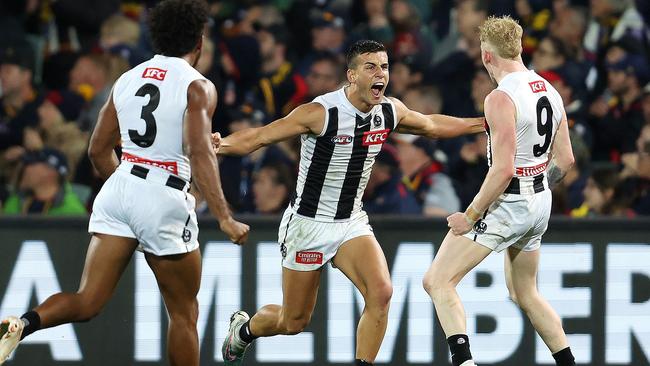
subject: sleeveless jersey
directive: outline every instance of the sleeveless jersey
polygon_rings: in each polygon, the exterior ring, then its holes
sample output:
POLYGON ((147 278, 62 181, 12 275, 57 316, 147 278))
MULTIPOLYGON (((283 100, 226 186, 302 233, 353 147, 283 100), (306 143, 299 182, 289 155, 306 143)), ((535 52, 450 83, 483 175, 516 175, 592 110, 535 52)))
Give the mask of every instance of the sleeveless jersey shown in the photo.
POLYGON ((122 145, 122 160, 158 169, 162 169, 189 182, 191 175, 189 160, 183 151, 183 119, 187 104, 187 89, 192 81, 205 78, 182 58, 155 55, 153 58, 124 73, 116 82, 113 91, 113 101, 117 111, 122 145))
POLYGON ((352 105, 345 94, 344 87, 338 90, 315 98, 314 102, 321 104, 326 111, 324 128, 319 135, 305 134, 301 135, 301 154, 296 192, 296 196, 292 202, 293 213, 321 221, 347 220, 362 212, 361 198, 368 181, 374 160, 391 131, 395 129, 397 124, 396 111, 392 101, 384 97, 383 102, 375 106, 367 113, 362 112, 352 105))
MULTIPOLYGON (((498 85, 497 89, 507 94, 515 105, 516 111, 516 133, 515 176, 522 182, 537 180, 543 180, 551 146, 562 118, 564 109, 561 97, 551 84, 533 71, 514 72, 505 76, 498 85)), ((486 131, 488 135, 488 165, 492 165, 491 143, 489 129, 486 125, 486 131)))

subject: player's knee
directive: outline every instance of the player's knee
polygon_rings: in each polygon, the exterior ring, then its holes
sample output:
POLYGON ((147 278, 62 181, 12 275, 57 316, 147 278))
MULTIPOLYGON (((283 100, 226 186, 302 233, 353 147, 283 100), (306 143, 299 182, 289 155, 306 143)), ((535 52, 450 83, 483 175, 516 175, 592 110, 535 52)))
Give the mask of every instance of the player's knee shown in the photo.
POLYGON ((393 291, 392 285, 389 280, 376 286, 372 286, 372 288, 369 288, 366 297, 366 306, 376 307, 382 309, 387 309, 390 303, 392 297, 393 291))
POLYGON ((308 325, 311 319, 301 318, 299 319, 294 319, 286 321, 285 326, 286 334, 289 335, 293 335, 301 333, 308 325))
MULTIPOLYGON (((515 295, 515 299, 513 300, 524 312, 528 312, 529 310, 534 309, 539 302, 539 296, 537 291, 528 291, 524 292, 520 291, 515 295)), ((512 299, 512 293, 511 296, 512 299)))
POLYGON ((301 315, 289 317, 285 316, 281 319, 282 323, 282 327, 284 331, 284 334, 289 335, 293 335, 301 333, 309 324, 311 319, 311 315, 305 314, 301 314, 301 315))
POLYGON ((168 307, 169 316, 171 321, 185 324, 189 324, 191 326, 195 326, 197 322, 198 318, 199 310, 198 305, 198 301, 195 300, 181 305, 172 307, 168 307))
POLYGON ((85 322, 89 321, 99 315, 103 307, 103 302, 99 301, 95 298, 86 294, 82 293, 78 293, 76 297, 78 302, 77 322, 85 322))
POLYGON ((433 301, 437 301, 443 298, 443 295, 449 290, 453 289, 454 287, 451 282, 443 273, 436 271, 428 271, 424 276, 422 280, 422 286, 429 295, 433 301))

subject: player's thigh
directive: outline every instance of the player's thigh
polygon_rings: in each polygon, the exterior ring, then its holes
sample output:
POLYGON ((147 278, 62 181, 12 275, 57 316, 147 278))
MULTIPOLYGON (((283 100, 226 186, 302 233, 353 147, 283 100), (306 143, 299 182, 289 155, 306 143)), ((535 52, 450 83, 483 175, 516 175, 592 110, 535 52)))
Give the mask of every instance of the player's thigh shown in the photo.
POLYGON ((334 265, 352 281, 365 298, 369 291, 376 290, 382 290, 385 292, 392 292, 390 275, 386 259, 383 251, 376 239, 373 235, 363 235, 351 239, 343 243, 339 248, 333 260, 334 265))
POLYGON ((138 244, 135 239, 103 234, 96 234, 92 236, 88 249, 78 292, 87 297, 99 305, 103 305, 111 296, 121 276, 128 264, 138 244))
POLYGON ((298 271, 283 267, 282 277, 283 293, 283 304, 282 309, 283 317, 290 320, 310 318, 315 306, 317 298, 321 274, 321 269, 310 271, 298 271))
POLYGON ((532 291, 536 291, 536 284, 540 250, 526 251, 515 248, 510 246, 505 256, 505 274, 509 289, 518 299, 532 291))
POLYGON ((194 309, 197 295, 200 286, 201 274, 201 255, 199 250, 195 250, 188 253, 165 256, 157 256, 150 253, 145 253, 145 257, 156 278, 158 285, 167 307, 170 313, 177 311, 190 311, 194 309))
POLYGON ((492 250, 469 239, 463 236, 458 236, 449 231, 443 241, 430 267, 425 275, 425 283, 437 286, 450 284, 456 286, 464 276, 490 254, 492 250))

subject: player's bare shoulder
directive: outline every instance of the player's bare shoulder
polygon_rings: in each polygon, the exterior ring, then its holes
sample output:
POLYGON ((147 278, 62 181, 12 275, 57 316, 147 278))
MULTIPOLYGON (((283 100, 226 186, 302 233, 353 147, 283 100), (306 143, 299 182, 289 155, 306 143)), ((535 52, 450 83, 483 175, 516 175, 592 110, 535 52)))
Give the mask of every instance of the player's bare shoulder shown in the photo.
POLYGON ((320 134, 324 126, 327 112, 325 108, 321 103, 315 102, 308 102, 297 107, 284 118, 306 127, 312 134, 320 134))
POLYGON ((498 89, 495 89, 486 96, 484 103, 484 106, 486 117, 488 123, 493 122, 493 118, 488 118, 495 115, 502 116, 512 113, 513 118, 516 114, 514 102, 508 94, 498 89))

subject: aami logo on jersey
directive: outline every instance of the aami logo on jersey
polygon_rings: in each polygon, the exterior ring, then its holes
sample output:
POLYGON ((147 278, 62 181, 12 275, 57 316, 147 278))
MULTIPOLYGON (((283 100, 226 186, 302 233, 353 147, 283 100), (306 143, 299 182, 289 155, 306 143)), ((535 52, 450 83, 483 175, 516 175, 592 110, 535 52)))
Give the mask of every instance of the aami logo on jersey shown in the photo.
POLYGON ((323 253, 319 252, 305 251, 301 251, 296 253, 296 257, 295 259, 296 263, 305 264, 322 264, 323 260, 323 253))
POLYGON ((384 143, 386 140, 390 131, 389 129, 382 129, 384 130, 370 131, 364 132, 362 140, 362 145, 365 146, 380 144, 384 143))
POLYGON ((146 68, 142 74, 142 78, 150 78, 162 81, 165 78, 167 70, 165 70, 157 68, 146 68))
POLYGON ((537 81, 531 82, 529 84, 533 93, 544 92, 548 91, 546 89, 545 82, 541 80, 537 81))
POLYGON ((336 135, 338 136, 333 136, 331 140, 333 144, 344 145, 350 144, 353 140, 352 136, 348 135, 336 135))

